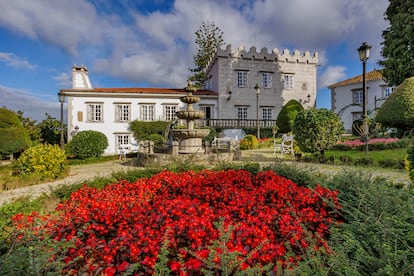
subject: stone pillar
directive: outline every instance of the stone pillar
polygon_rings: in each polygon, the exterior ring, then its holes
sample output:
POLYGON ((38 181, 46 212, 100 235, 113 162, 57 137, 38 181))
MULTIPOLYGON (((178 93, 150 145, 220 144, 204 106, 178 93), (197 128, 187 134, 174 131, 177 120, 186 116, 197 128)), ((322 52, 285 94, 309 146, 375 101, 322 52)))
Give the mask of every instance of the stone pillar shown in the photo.
POLYGON ((179 142, 177 141, 173 141, 172 144, 172 155, 178 155, 179 151, 179 142))
POLYGON ((205 146, 205 152, 206 154, 210 154, 211 152, 211 143, 208 141, 206 141, 204 142, 205 146))
POLYGON ((149 147, 148 152, 150 154, 154 154, 154 142, 152 141, 148 141, 148 149, 149 147))

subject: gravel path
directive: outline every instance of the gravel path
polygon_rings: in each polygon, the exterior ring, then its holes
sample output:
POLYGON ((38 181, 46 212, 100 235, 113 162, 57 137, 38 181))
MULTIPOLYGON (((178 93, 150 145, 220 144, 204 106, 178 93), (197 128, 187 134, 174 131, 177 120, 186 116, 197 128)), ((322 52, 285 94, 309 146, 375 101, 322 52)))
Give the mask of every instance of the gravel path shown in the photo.
POLYGON ((106 177, 110 176, 113 172, 120 171, 124 171, 130 169, 134 169, 138 168, 128 165, 128 162, 118 161, 108 161, 103 163, 83 165, 74 165, 70 167, 70 173, 66 178, 57 180, 56 181, 39 184, 22 188, 14 189, 0 192, 0 206, 8 203, 14 199, 24 196, 28 196, 34 198, 44 193, 48 194, 52 190, 50 189, 60 185, 65 185, 77 183, 82 183, 80 182, 91 180, 97 177, 106 177))

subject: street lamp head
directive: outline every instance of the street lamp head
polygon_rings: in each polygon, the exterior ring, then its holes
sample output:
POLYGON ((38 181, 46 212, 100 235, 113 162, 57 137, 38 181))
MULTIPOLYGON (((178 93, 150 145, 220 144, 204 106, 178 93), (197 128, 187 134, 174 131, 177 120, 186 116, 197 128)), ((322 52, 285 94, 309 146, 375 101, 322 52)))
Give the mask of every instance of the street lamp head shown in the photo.
POLYGON ((254 88, 255 93, 258 94, 260 93, 260 88, 258 84, 256 84, 254 88))
POLYGON ((363 62, 369 59, 370 53, 371 48, 373 47, 365 42, 357 49, 359 53, 359 55, 360 61, 364 61, 363 62))
POLYGON ((58 93, 59 101, 61 103, 63 103, 65 100, 65 95, 61 92, 58 93))

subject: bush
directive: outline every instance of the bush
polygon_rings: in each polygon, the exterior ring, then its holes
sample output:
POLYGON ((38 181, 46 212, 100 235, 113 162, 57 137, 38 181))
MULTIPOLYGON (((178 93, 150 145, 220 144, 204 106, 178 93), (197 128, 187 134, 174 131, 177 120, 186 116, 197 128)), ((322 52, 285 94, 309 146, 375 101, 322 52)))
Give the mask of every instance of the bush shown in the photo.
POLYGON ((74 158, 85 159, 93 157, 98 157, 102 155, 104 151, 108 146, 108 142, 107 137, 102 133, 97 131, 89 130, 87 131, 82 131, 75 135, 71 141, 67 144, 65 148, 68 155, 74 157, 74 158))
POLYGON ((23 175, 34 175, 42 179, 56 178, 61 175, 65 168, 66 157, 65 152, 56 145, 42 144, 38 144, 38 145, 31 147, 21 154, 21 155, 17 160, 15 166, 15 173, 23 175))
POLYGON ((202 138, 202 141, 207 141, 211 143, 213 141, 217 134, 217 132, 214 128, 210 127, 205 127, 211 130, 210 131, 209 135, 206 135, 208 136, 202 138))
POLYGON ((157 121, 147 122, 135 120, 131 122, 130 121, 129 128, 133 133, 135 139, 138 140, 149 140, 148 136, 152 134, 156 134, 163 135, 165 131, 170 125, 172 123, 165 121, 157 121))
POLYGON ((382 178, 373 178, 356 171, 349 171, 342 174, 335 175, 327 184, 330 189, 338 190, 338 196, 342 209, 343 222, 332 234, 331 240, 335 253, 330 256, 341 257, 343 261, 340 265, 335 267, 335 275, 412 275, 412 264, 414 260, 414 253, 412 249, 414 242, 414 214, 413 189, 399 187, 382 178))
POLYGON ((250 135, 246 135, 240 142, 240 149, 243 150, 253 149, 258 147, 258 140, 256 136, 249 134, 250 135))
POLYGON ((406 160, 407 164, 406 168, 407 168, 409 175, 409 176, 413 183, 414 183, 414 144, 413 142, 409 148, 408 148, 407 152, 407 156, 406 160))
POLYGON ((155 142, 154 143, 154 145, 159 146, 164 144, 164 139, 162 135, 158 134, 153 133, 155 134, 151 134, 147 136, 147 140, 155 142))
POLYGON ((293 132, 295 136, 295 140, 302 151, 312 153, 319 152, 322 156, 325 151, 337 143, 344 132, 343 124, 337 115, 333 112, 327 109, 308 109, 300 112, 296 117, 293 127, 293 132))

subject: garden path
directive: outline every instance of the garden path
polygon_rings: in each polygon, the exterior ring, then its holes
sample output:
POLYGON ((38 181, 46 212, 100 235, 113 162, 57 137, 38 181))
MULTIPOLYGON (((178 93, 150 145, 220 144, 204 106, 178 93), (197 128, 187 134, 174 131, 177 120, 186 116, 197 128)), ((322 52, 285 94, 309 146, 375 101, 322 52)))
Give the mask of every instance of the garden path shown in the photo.
POLYGON ((34 198, 43 194, 44 193, 48 194, 51 190, 51 189, 60 185, 66 185, 78 183, 85 181, 91 180, 97 177, 109 177, 113 172, 137 168, 130 165, 128 161, 123 161, 113 160, 105 162, 93 164, 81 165, 76 165, 70 166, 70 172, 68 176, 62 179, 59 179, 51 182, 43 183, 31 186, 4 191, 0 192, 0 206, 1 206, 10 202, 14 199, 24 196, 34 198))
MULTIPOLYGON (((97 177, 109 177, 113 172, 138 168, 130 165, 130 162, 126 161, 113 160, 101 163, 84 165, 75 165, 71 166, 69 175, 63 179, 59 179, 55 181, 35 185, 27 187, 14 189, 0 192, 0 206, 8 203, 17 198, 24 196, 28 196, 34 198, 44 193, 49 194, 51 189, 59 185, 66 185, 78 183, 85 181, 91 180, 97 177)), ((396 183, 409 185, 411 183, 406 170, 377 169, 367 168, 358 168, 358 170, 362 170, 374 177, 384 177, 396 183)), ((264 166, 272 164, 275 160, 272 147, 263 149, 251 150, 242 151, 240 162, 252 161, 253 162, 259 162, 264 166)), ((291 163, 292 165, 329 176, 334 174, 352 169, 354 167, 346 166, 319 164, 314 164, 304 163, 286 160, 285 162, 291 163)))

